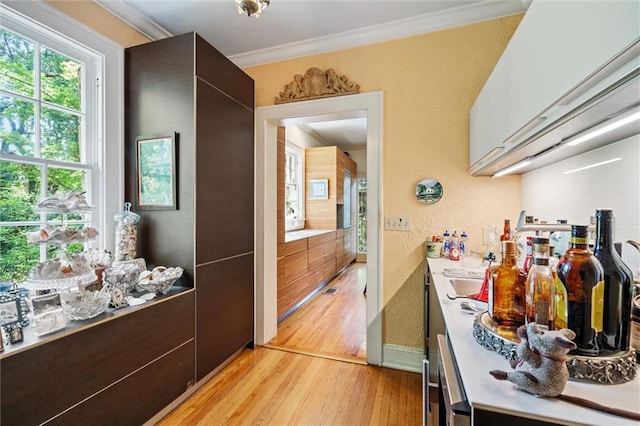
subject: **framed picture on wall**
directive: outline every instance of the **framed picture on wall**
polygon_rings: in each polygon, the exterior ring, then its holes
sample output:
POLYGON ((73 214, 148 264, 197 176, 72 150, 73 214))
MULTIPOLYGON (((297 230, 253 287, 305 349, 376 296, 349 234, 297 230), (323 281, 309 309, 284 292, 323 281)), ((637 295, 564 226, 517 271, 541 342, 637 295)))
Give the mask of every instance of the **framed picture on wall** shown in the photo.
POLYGON ((329 198, 328 187, 328 179, 309 179, 309 200, 325 200, 329 198))
POLYGON ((174 210, 178 209, 177 194, 177 132, 168 135, 140 136, 136 138, 137 154, 137 192, 138 208, 142 210, 174 210))

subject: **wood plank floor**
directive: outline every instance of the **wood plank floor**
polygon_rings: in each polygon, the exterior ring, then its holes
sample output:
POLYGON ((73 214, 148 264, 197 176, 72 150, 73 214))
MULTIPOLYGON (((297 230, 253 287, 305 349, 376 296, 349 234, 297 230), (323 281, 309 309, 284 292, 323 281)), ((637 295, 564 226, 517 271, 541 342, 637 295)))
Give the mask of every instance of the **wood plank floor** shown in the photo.
POLYGON ((317 356, 366 364, 366 297, 363 293, 366 283, 366 263, 354 262, 328 284, 325 288, 278 325, 277 336, 268 343, 267 347, 280 349, 317 356), (324 292, 332 287, 338 291, 330 295, 324 292))
POLYGON ((159 425, 367 425, 421 425, 421 375, 414 373, 373 366, 362 365, 261 347, 244 352, 176 409, 161 421, 159 425))

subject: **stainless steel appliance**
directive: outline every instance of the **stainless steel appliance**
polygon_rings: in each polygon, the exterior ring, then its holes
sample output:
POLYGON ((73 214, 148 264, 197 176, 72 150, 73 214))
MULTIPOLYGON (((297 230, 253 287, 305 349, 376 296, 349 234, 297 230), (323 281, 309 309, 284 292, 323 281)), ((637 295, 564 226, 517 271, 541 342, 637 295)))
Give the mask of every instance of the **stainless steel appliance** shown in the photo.
POLYGON ((438 343, 438 365, 439 387, 439 401, 438 405, 439 415, 439 420, 438 424, 441 426, 471 426, 471 408, 466 398, 463 386, 458 374, 455 360, 447 338, 443 335, 439 334, 437 337, 438 343))

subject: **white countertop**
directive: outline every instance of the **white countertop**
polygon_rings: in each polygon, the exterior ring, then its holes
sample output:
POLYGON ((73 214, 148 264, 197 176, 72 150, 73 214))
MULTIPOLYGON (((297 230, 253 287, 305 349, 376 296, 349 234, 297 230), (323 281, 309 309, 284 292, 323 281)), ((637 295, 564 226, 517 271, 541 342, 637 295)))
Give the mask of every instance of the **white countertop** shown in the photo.
MULTIPOLYGON (((447 292, 453 293, 449 278, 441 274, 445 268, 482 268, 481 260, 477 258, 465 259, 461 262, 455 262, 444 259, 434 259, 428 258, 428 265, 443 314, 448 336, 451 343, 468 401, 471 406, 509 414, 563 424, 598 425, 639 425, 636 421, 603 413, 552 398, 539 398, 525 392, 517 390, 513 384, 507 381, 498 381, 489 375, 489 371, 497 369, 507 371, 511 369, 507 360, 497 353, 485 349, 476 342, 472 334, 474 314, 462 311, 459 306, 461 300, 453 301, 446 297, 447 292)), ((569 380, 566 385, 563 394, 589 399, 604 405, 640 413, 640 378, 637 374, 633 381, 616 385, 600 385, 569 380)), ((486 305, 474 301, 482 307, 486 305)))
POLYGON ((335 231, 335 230, 311 229, 301 229, 303 230, 290 231, 285 233, 285 242, 289 242, 311 237, 335 231))

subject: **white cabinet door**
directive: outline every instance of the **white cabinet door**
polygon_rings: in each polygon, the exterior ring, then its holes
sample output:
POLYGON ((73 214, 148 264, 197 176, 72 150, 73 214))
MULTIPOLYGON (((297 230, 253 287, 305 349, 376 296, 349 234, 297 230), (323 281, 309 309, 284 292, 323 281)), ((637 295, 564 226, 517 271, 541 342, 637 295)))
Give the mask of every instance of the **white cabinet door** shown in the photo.
POLYGON ((596 70, 640 37, 640 1, 634 0, 587 1, 536 0, 531 5, 473 106, 470 115, 470 165, 474 164, 493 149, 502 146, 505 153, 511 147, 502 145, 509 138, 517 142, 517 138, 543 126, 545 121, 543 114, 551 107, 562 103, 561 99, 596 70))

